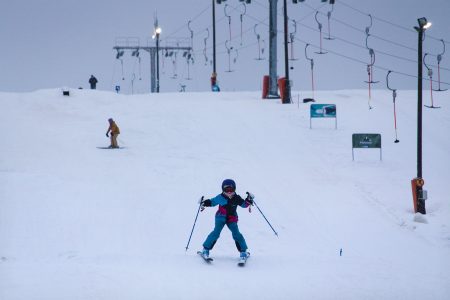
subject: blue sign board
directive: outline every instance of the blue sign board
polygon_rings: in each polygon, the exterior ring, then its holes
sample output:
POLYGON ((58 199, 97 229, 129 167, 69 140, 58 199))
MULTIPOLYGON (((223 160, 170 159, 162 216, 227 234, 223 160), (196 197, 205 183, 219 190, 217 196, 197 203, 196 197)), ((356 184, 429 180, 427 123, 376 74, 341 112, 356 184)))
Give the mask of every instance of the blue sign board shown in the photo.
POLYGON ((310 109, 310 129, 311 127, 311 119, 314 118, 335 118, 335 127, 337 130, 337 114, 336 105, 334 104, 311 104, 310 109))

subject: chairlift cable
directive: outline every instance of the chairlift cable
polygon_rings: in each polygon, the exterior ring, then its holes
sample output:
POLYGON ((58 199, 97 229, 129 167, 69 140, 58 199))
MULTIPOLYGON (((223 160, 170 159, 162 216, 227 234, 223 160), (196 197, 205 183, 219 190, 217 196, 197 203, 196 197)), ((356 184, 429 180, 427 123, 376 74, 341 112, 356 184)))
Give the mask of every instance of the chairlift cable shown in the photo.
MULTIPOLYGON (((223 21, 223 20, 228 17, 225 15, 219 18, 216 18, 216 25, 223 21)), ((230 5, 227 5, 231 7, 233 11, 236 11, 237 10, 237 6, 235 7, 234 7, 230 5)), ((214 26, 210 25, 206 27, 211 29, 212 29, 212 27, 214 26)), ((205 30, 206 32, 206 29, 205 30)))
MULTIPOLYGON (((374 34, 371 34, 372 37, 383 41, 394 45, 406 49, 410 50, 416 53, 417 51, 417 49, 402 44, 379 36, 374 34)), ((334 17, 332 19, 336 22, 341 24, 354 30, 363 33, 365 33, 365 31, 352 25, 345 22, 334 17)))
MULTIPOLYGON (((269 25, 264 22, 270 17, 266 17, 264 20, 260 20, 256 18, 251 16, 247 13, 246 16, 255 21, 259 23, 255 25, 261 25, 261 24, 266 26, 269 27, 269 25)), ((251 26, 253 27, 249 27, 243 31, 244 35, 253 29, 256 35, 257 34, 255 31, 255 26, 251 26)), ((240 51, 242 49, 248 48, 252 46, 257 44, 257 42, 250 44, 240 47, 239 46, 240 51)), ((225 44, 225 42, 220 42, 222 43, 216 43, 216 46, 220 46, 225 44)), ((262 46, 261 49, 261 53, 265 52, 264 51, 264 46, 262 46)), ((265 44, 265 42, 262 38, 260 41, 264 44, 265 44)), ((225 53, 227 52, 220 52, 219 50, 218 54, 225 53)), ((236 38, 238 36, 232 36, 232 39, 236 38)), ((207 47, 207 49, 211 49, 213 47, 207 47)), ((204 30, 206 31, 208 28, 204 30)))
MULTIPOLYGON (((382 37, 371 33, 371 36, 375 38, 394 45, 400 47, 410 50, 414 52, 418 52, 416 48, 410 47, 400 43, 382 37)), ((332 17, 333 20, 339 23, 356 31, 364 33, 366 32, 352 25, 334 17, 332 17)), ((364 13, 363 14, 367 16, 369 14, 364 13)), ((309 6, 310 9, 315 9, 313 8, 309 6)), ((396 58, 400 58, 401 57, 395 56, 396 58)), ((445 70, 450 71, 450 68, 445 70)), ((346 40, 340 39, 344 42, 346 40)), ((373 19, 374 17, 373 16, 371 15, 373 19)), ((308 27, 306 26, 302 24, 303 26, 308 27)), ((447 43, 449 42, 445 42, 443 43, 447 43)), ((322 12, 319 13, 323 14, 322 12)), ((382 53, 385 54, 387 53, 382 53)), ((429 54, 432 55, 434 54, 429 54)))
MULTIPOLYGON (((248 48, 257 44, 257 42, 256 42, 237 48, 240 50, 247 48, 248 48)), ((268 27, 268 25, 262 21, 259 20, 253 17, 250 18, 254 20, 255 20, 259 23, 256 25, 260 25, 260 24, 264 25, 268 27)), ((250 27, 247 28, 247 29, 243 31, 244 35, 253 29, 254 31, 254 26, 250 27)), ((225 42, 220 42, 222 43, 216 43, 216 46, 220 46, 225 44, 225 42)), ((198 51, 193 51, 193 53, 201 53, 202 50, 198 51)), ((217 54, 221 54, 226 53, 226 49, 225 52, 217 52, 217 54)), ((265 52, 264 51, 264 46, 263 46, 261 50, 261 53, 265 52)), ((265 41, 261 39, 261 41, 264 45, 265 42, 265 41)), ((206 49, 208 50, 212 48, 213 47, 207 47, 206 49)), ((236 38, 238 36, 232 36, 232 39, 236 38)), ((207 28, 204 30, 206 31, 209 29, 207 28)), ((268 18, 269 17, 265 18, 268 19, 268 18)))
MULTIPOLYGON (((367 65, 367 62, 361 60, 329 49, 324 49, 328 52, 335 55, 360 64, 367 65)), ((404 72, 398 71, 391 71, 400 75, 416 79, 418 78, 417 75, 412 75, 404 72)), ((385 71, 389 71, 389 69, 385 67, 379 65, 375 65, 374 68, 385 71)), ((295 39, 305 44, 309 43, 305 41, 298 38, 295 39)), ((450 86, 450 82, 441 82, 442 84, 450 86)), ((312 44, 310 45, 314 47, 319 49, 319 46, 312 44)))
MULTIPOLYGON (((340 53, 329 50, 328 51, 338 56, 340 56, 359 63, 364 63, 352 57, 347 56, 340 53)), ((387 53, 386 52, 378 51, 378 53, 405 60, 413 62, 413 60, 404 58, 387 53)), ((394 71, 401 75, 410 77, 414 78, 418 78, 416 76, 402 72, 400 72, 394 71)), ((374 68, 379 69, 387 70, 388 69, 378 66, 374 66, 374 68)), ((450 85, 450 83, 444 82, 439 82, 445 85, 450 85)), ((347 41, 343 39, 340 39, 346 42, 352 44, 354 43, 347 41)), ((260 22, 258 19, 258 22, 267 26, 264 22, 260 22)), ((371 36, 375 38, 381 38, 374 35, 371 36)), ((440 66, 440 69, 447 70, 447 69, 440 66)), ((256 19, 251 16, 247 16, 250 18, 256 19)), ((408 47, 403 45, 403 47, 407 48, 408 47)), ((444 40, 444 46, 446 42, 444 40)), ((375 16, 374 19, 376 19, 375 16)), ((397 44, 400 45, 402 44, 397 44)))
MULTIPOLYGON (((383 51, 377 50, 378 53, 384 55, 392 57, 401 60, 407 61, 413 63, 417 63, 416 60, 410 59, 403 57, 391 54, 383 51)), ((359 63, 364 63, 362 64, 367 65, 367 63, 363 62, 352 57, 347 56, 333 51, 333 54, 355 61, 359 63)), ((340 40, 345 43, 361 48, 366 48, 363 46, 344 39, 334 36, 335 38, 340 40)), ((315 31, 319 31, 316 29, 312 28, 305 24, 301 23, 303 19, 299 20, 295 20, 303 26, 309 29, 315 31)), ((411 75, 403 72, 399 72, 395 71, 398 73, 405 76, 418 78, 416 77, 418 76, 411 75)), ((385 70, 389 70, 386 68, 384 68, 377 66, 374 65, 373 68, 385 70)), ((294 38, 306 44, 307 42, 300 40, 298 38, 294 38)), ((261 24, 268 26, 268 25, 263 22, 260 21, 260 25, 261 24)), ((450 85, 449 83, 443 82, 441 84, 450 85)), ((250 18, 257 19, 255 18, 254 18, 250 15, 247 16, 250 18)), ((331 50, 324 49, 327 50, 325 51, 332 52, 331 50)), ((448 69, 446 69, 441 67, 441 69, 446 70, 448 69)), ((371 34, 371 36, 375 37, 375 36, 371 34)), ((277 31, 281 32, 280 30, 277 31)))
MULTIPOLYGON (((336 55, 362 64, 367 65, 367 63, 363 62, 362 61, 334 51, 327 49, 325 49, 326 51, 331 52, 336 55)), ((377 50, 379 54, 381 54, 392 57, 397 59, 404 60, 410 62, 417 63, 415 60, 402 57, 398 56, 378 50, 377 50)), ((364 46, 356 44, 350 41, 341 38, 335 37, 338 39, 344 42, 355 46, 361 48, 365 48, 364 46)), ((395 71, 396 72, 401 75, 414 78, 417 78, 417 76, 406 73, 405 72, 395 71)), ((316 31, 318 29, 314 29, 300 22, 303 20, 297 20, 301 25, 311 30, 316 31)), ((374 68, 383 70, 387 71, 389 69, 378 66, 374 66, 374 68)), ((305 44, 309 42, 307 42, 296 38, 296 40, 298 40, 305 44)), ((440 82, 445 85, 450 85, 450 83, 444 82, 440 82)), ((268 25, 263 22, 259 22, 262 24, 268 26, 268 25)), ((249 18, 254 18, 250 15, 248 15, 249 18)), ((440 67, 442 68, 440 69, 446 70, 448 69, 440 67)), ((281 32, 280 30, 277 31, 281 32)))
MULTIPOLYGON (((195 17, 191 18, 191 21, 194 22, 196 20, 203 14, 207 11, 211 9, 211 4, 210 4, 201 11, 195 17)), ((186 29, 184 24, 177 29, 171 33, 166 36, 166 40, 168 38, 174 37, 173 36, 182 30, 186 29)))
MULTIPOLYGON (((392 54, 379 50, 377 50, 378 54, 382 54, 393 58, 413 63, 415 63, 416 65, 417 61, 416 60, 392 54)), ((353 42, 339 37, 335 35, 334 36, 335 39, 347 44, 360 48, 362 48, 366 49, 366 47, 362 45, 353 42)), ((306 28, 317 32, 318 30, 307 25, 302 23, 299 24, 306 28)), ((450 71, 450 69, 441 67, 441 71, 442 70, 450 71)), ((371 37, 375 37, 371 33, 371 37)), ((359 30, 363 33, 364 31, 359 30)))
MULTIPOLYGON (((408 27, 403 26, 387 20, 374 16, 372 17, 377 20, 385 23, 398 28, 402 29, 411 33, 416 33, 416 31, 408 27)), ((344 6, 353 10, 361 14, 366 15, 367 15, 367 13, 348 4, 344 1, 340 0, 339 3, 344 6)), ((429 36, 431 38, 438 41, 442 39, 440 39, 435 37, 429 36)), ((443 43, 450 44, 450 42, 448 41, 444 41, 445 42, 443 43)))

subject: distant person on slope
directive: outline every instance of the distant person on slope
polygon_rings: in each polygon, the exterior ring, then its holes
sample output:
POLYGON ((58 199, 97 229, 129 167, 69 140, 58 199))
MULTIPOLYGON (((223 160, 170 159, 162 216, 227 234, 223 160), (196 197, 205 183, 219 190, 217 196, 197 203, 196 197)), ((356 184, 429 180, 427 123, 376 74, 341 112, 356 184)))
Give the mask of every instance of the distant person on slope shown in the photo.
POLYGON ((213 92, 220 92, 220 88, 217 82, 217 75, 214 71, 211 77, 211 88, 213 92))
POLYGON ((109 133, 111 135, 110 139, 111 141, 111 146, 110 144, 109 148, 119 148, 117 141, 117 138, 120 133, 120 132, 119 128, 115 122, 111 117, 109 120, 108 118, 109 126, 109 127, 106 133, 106 136, 109 137, 109 133))
POLYGON ((253 198, 250 193, 245 200, 241 196, 236 194, 236 183, 231 179, 225 179, 222 184, 222 193, 210 199, 201 200, 201 211, 203 211, 205 207, 211 207, 219 205, 218 211, 216 212, 215 219, 215 225, 214 229, 207 237, 207 238, 203 244, 203 249, 202 254, 205 258, 209 257, 209 252, 214 246, 217 241, 224 226, 226 225, 232 233, 232 235, 241 258, 246 258, 248 255, 246 242, 243 236, 240 232, 237 224, 238 220, 237 209, 237 205, 246 208, 250 205, 253 205, 253 198))
POLYGON ((91 90, 92 89, 96 89, 96 85, 98 81, 92 74, 89 80, 91 90))

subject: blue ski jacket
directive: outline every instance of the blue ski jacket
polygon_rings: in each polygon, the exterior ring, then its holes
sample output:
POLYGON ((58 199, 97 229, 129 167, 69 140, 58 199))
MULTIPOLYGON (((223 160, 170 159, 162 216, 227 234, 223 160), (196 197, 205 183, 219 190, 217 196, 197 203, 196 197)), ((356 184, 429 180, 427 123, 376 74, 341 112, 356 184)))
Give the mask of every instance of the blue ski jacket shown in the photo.
POLYGON ((213 198, 209 199, 203 201, 203 206, 207 207, 211 207, 219 205, 218 211, 217 211, 215 216, 216 218, 221 217, 225 217, 227 223, 238 222, 237 206, 244 208, 246 208, 252 203, 246 199, 244 200, 240 195, 234 194, 232 198, 229 198, 222 193, 213 198))

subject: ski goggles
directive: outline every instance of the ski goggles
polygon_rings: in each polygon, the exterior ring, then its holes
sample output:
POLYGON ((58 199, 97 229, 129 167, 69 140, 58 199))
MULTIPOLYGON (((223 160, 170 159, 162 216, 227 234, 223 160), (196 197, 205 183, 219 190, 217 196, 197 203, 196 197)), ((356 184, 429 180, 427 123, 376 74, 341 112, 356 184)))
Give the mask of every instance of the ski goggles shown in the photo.
POLYGON ((224 186, 223 189, 223 191, 227 193, 231 193, 235 191, 235 188, 232 186, 224 186))

